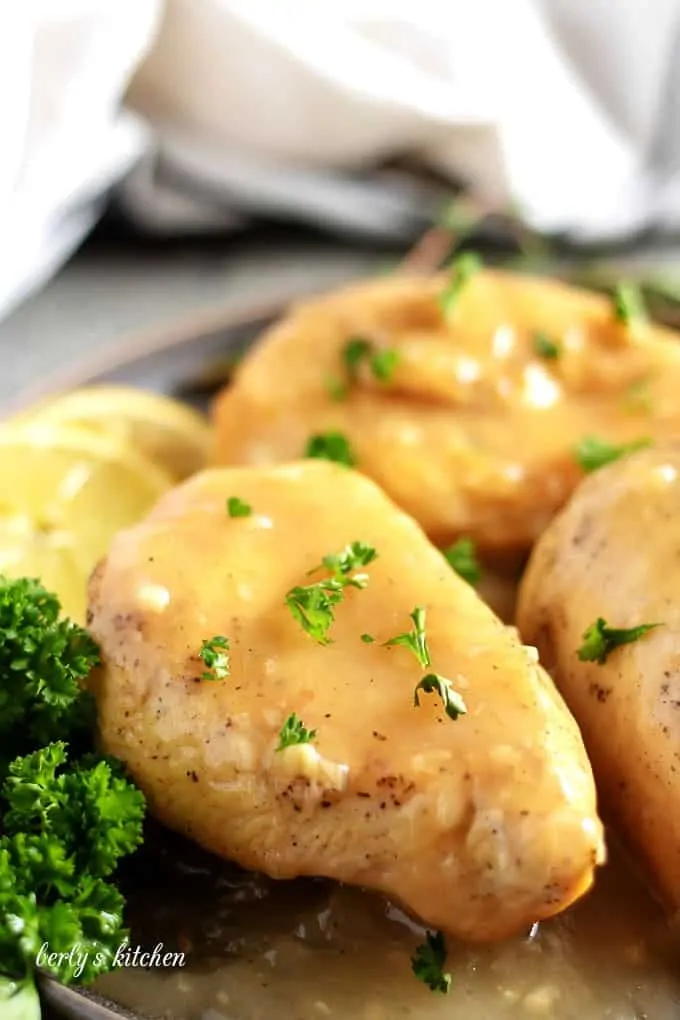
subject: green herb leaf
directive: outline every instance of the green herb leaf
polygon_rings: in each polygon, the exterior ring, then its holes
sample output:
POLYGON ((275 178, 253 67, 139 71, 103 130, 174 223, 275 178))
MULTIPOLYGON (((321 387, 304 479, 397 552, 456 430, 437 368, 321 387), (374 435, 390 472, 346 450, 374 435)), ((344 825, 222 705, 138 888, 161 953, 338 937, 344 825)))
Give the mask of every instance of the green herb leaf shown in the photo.
POLYGON ((561 350, 560 344, 553 340, 545 333, 541 331, 534 331, 532 338, 532 344, 534 353, 538 356, 546 360, 554 360, 560 357, 561 350))
POLYGON ((67 619, 60 619, 60 603, 56 596, 46 591, 37 581, 25 578, 9 579, 0 575, 0 678, 0 782, 10 760, 58 737, 81 743, 86 740, 94 715, 93 701, 81 682, 100 661, 97 645, 86 631, 67 619))
POLYGON ((324 459, 352 467, 356 465, 356 459, 346 436, 335 431, 311 436, 307 444, 305 458, 324 459))
POLYGON ((584 471, 589 473, 617 460, 628 454, 651 445, 651 439, 647 437, 628 443, 620 444, 613 444, 594 435, 589 435, 582 438, 573 449, 574 456, 578 464, 584 471))
POLYGON ((410 632, 396 636, 385 642, 386 646, 400 645, 408 648, 415 656, 422 668, 428 668, 431 664, 430 655, 425 632, 425 623, 426 613, 424 608, 416 607, 410 615, 415 628, 410 632))
POLYGON ((311 743, 315 738, 318 732, 314 729, 307 729, 295 713, 292 713, 285 721, 281 728, 279 735, 279 743, 276 749, 277 753, 287 747, 299 744, 311 743))
POLYGON ((582 636, 583 642, 577 653, 580 661, 591 661, 603 664, 613 650, 622 645, 635 642, 651 630, 662 625, 658 623, 650 624, 642 624, 638 626, 629 628, 610 628, 603 617, 598 617, 595 622, 588 627, 582 636))
POLYGON ((426 934, 426 942, 418 946, 411 960, 412 970, 416 977, 420 980, 432 991, 448 994, 451 983, 451 975, 443 971, 447 958, 447 949, 444 935, 440 932, 426 934))
POLYGON ((325 567, 338 579, 348 575, 351 571, 369 564, 377 558, 377 552, 374 547, 360 541, 353 541, 340 552, 335 554, 330 554, 324 557, 320 565, 308 572, 313 573, 325 567))
POLYGON ((399 362, 399 353, 395 349, 379 347, 368 340, 359 337, 355 337, 348 340, 342 349, 341 355, 345 374, 345 381, 334 379, 330 381, 328 388, 332 398, 338 400, 345 399, 349 392, 350 388, 358 383, 362 364, 367 364, 374 378, 380 382, 385 383, 390 380, 399 362))
POLYGON ((470 584, 475 585, 481 578, 482 572, 481 567, 476 555, 476 545, 471 538, 463 537, 443 551, 443 555, 455 572, 470 584))
POLYGON ((227 510, 229 517, 234 518, 247 517, 252 514, 252 507, 247 503, 243 501, 238 497, 233 496, 228 498, 227 503, 227 510))
POLYGON ((367 565, 377 557, 377 552, 373 547, 355 540, 338 553, 325 556, 320 564, 308 572, 312 574, 323 568, 330 570, 332 576, 309 585, 293 587, 286 595, 286 603, 295 619, 299 622, 305 631, 319 643, 324 645, 330 643, 328 632, 334 620, 333 607, 343 600, 345 587, 365 588, 368 583, 368 575, 364 573, 356 574, 350 573, 358 567, 367 565))
POLYGON ((367 633, 363 633, 361 636, 361 641, 368 644, 374 643, 376 639, 371 634, 367 633))
POLYGON ((204 641, 198 654, 208 668, 202 675, 203 680, 210 681, 223 679, 230 674, 230 659, 227 653, 230 647, 229 639, 222 635, 218 635, 204 641))
POLYGON ((372 346, 371 342, 361 337, 353 337, 346 342, 342 350, 342 359, 344 363, 347 378, 350 383, 356 383, 358 379, 359 371, 362 362, 370 357, 372 346))
POLYGON ((449 318, 458 303, 461 294, 467 282, 483 268, 483 262, 479 255, 473 252, 466 252, 456 257, 451 264, 449 280, 439 298, 439 304, 445 318, 449 318))
POLYGON ((419 693, 420 689, 425 693, 437 693, 441 699, 447 716, 454 720, 468 712, 463 698, 454 688, 451 681, 435 673, 429 673, 422 678, 416 686, 414 694, 414 707, 420 707, 419 693))
POLYGON ((647 320, 647 313, 641 290, 636 284, 623 282, 616 285, 613 298, 614 318, 628 327, 647 320))
POLYGON ((398 351, 394 349, 379 349, 374 352, 370 361, 370 365, 373 376, 380 382, 388 382, 392 377, 400 359, 398 351))

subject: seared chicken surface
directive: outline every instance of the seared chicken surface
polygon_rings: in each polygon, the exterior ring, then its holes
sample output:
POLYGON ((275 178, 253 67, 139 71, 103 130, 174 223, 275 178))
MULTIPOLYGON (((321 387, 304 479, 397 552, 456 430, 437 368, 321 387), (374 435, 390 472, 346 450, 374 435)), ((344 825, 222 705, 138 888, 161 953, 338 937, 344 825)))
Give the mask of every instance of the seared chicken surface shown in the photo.
POLYGON ((595 473, 579 489, 536 546, 521 586, 518 622, 525 640, 535 644, 581 727, 604 806, 619 823, 626 838, 646 866, 663 898, 676 911, 680 906, 680 604, 678 597, 680 555, 680 442, 639 452, 595 473), (611 649, 603 662, 579 659, 585 631, 600 618, 611 628, 626 630, 650 623, 659 625, 611 649))
POLYGON ((577 727, 536 658, 452 570, 418 527, 369 480, 336 464, 308 461, 275 468, 214 470, 200 474, 162 498, 147 520, 117 536, 90 583, 90 627, 102 650, 103 665, 94 683, 103 748, 125 761, 158 819, 214 852, 275 877, 322 875, 376 889, 399 901, 427 923, 472 941, 499 939, 561 910, 588 888, 604 850, 592 776, 577 727), (375 548, 378 557, 364 567, 366 587, 345 587, 325 646, 307 632, 285 604, 286 592, 330 576, 321 560, 357 540, 375 548), (447 716, 436 692, 419 691, 420 707, 414 705, 415 686, 428 671, 448 678, 468 710, 455 721, 447 716), (423 668, 409 646, 384 643, 413 629, 409 613, 422 606, 432 666, 423 668), (218 680, 199 656, 203 643, 217 635, 229 639, 230 673, 218 680), (316 734, 314 741, 277 750, 281 728, 293 712, 316 734), (230 517, 224 504, 234 496, 252 506, 251 516, 230 517))
POLYGON ((449 278, 381 278, 300 304, 256 343, 215 405, 218 463, 261 465, 300 458, 311 435, 338 431, 348 438, 359 469, 371 477, 441 545, 467 535, 477 540, 482 551, 527 551, 583 475, 573 452, 577 443, 591 433, 615 443, 670 435, 680 427, 680 346, 675 333, 637 321, 629 325, 616 319, 610 299, 545 280, 485 270, 467 281, 445 313, 439 303, 449 278), (359 339, 371 348, 347 376, 346 344, 359 339), (375 371, 370 352, 388 356, 375 371))

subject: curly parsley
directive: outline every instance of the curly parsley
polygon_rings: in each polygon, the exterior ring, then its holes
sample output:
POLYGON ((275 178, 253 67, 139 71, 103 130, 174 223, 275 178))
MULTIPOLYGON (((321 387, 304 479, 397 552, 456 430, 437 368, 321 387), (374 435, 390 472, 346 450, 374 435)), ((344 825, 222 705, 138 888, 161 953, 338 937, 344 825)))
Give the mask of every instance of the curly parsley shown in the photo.
POLYGON ((425 609, 417 606, 410 615, 414 625, 413 630, 394 637, 385 642, 386 647, 399 645, 408 648, 415 656, 422 668, 428 668, 431 664, 430 655, 425 632, 425 620, 426 616, 425 609))
POLYGON ((97 646, 87 632, 67 619, 60 619, 60 601, 34 580, 0 578, 0 861, 0 1013, 7 1002, 23 1016, 32 1016, 37 999, 33 978, 40 947, 48 941, 51 954, 63 954, 40 961, 44 969, 63 982, 87 982, 111 968, 117 949, 128 935, 123 926, 123 897, 108 880, 122 857, 134 851, 141 841, 145 804, 143 796, 125 777, 122 764, 114 759, 77 752, 90 746, 91 701, 81 683, 100 658, 97 646), (87 949, 86 959, 78 961, 70 951, 78 942, 87 949))

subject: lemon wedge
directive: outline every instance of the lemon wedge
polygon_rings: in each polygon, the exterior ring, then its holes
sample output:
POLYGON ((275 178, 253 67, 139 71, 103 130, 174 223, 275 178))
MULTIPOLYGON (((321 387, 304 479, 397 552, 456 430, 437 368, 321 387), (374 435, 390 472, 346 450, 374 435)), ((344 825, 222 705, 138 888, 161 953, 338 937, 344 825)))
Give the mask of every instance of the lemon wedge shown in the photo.
POLYGON ((105 434, 67 426, 17 425, 0 429, 0 572, 12 577, 33 576, 58 595, 66 614, 79 623, 84 623, 87 578, 99 559, 104 555, 115 532, 141 519, 162 493, 174 483, 169 475, 119 440, 105 434))
POLYGON ((149 391, 121 385, 97 385, 70 391, 47 398, 15 416, 8 424, 34 424, 72 427, 107 436, 129 446, 167 471, 175 481, 181 481, 205 466, 210 449, 211 435, 207 419, 191 408, 169 397, 149 391))

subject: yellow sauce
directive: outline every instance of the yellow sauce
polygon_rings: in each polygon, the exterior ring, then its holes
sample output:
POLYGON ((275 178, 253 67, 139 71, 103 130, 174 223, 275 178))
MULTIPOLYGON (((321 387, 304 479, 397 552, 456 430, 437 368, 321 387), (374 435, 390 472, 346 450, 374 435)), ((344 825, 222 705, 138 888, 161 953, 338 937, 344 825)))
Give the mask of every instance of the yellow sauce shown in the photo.
POLYGON ((166 951, 187 950, 183 969, 121 969, 99 980, 96 990, 131 1009, 168 1020, 493 1020, 548 1018, 552 1020, 675 1020, 680 1014, 680 981, 676 966, 678 944, 661 914, 619 855, 599 874, 595 890, 577 906, 525 936, 484 948, 450 944, 448 965, 453 979, 449 996, 432 993, 410 972, 410 956, 423 938, 423 928, 379 897, 331 883, 310 881, 274 882, 218 862, 174 838, 158 864, 155 860, 140 891, 132 898, 133 942, 151 947, 162 941, 166 951))

